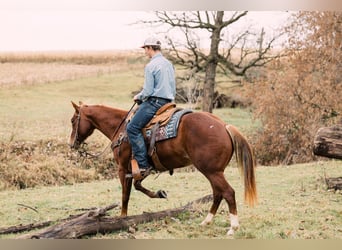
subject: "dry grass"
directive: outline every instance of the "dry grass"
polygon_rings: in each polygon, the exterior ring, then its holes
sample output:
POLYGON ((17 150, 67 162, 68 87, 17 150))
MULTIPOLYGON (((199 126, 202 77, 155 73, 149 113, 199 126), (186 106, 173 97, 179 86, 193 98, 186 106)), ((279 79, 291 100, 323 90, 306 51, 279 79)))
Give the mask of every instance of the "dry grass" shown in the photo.
POLYGON ((81 182, 87 182, 99 179, 97 168, 87 166, 87 162, 83 162, 75 152, 71 151, 65 142, 53 140, 41 141, 31 142, 18 141, 7 143, 0 142, 0 191, 11 189, 23 189, 37 187, 35 186, 66 185, 81 182))
POLYGON ((61 81, 66 80, 72 80, 85 77, 96 76, 104 74, 113 72, 116 70, 115 66, 110 64, 106 65, 95 65, 97 66, 89 65, 66 64, 56 63, 45 63, 41 64, 20 62, 22 63, 5 63, 1 65, 0 70, 0 86, 9 86, 28 85, 46 83, 61 81))
POLYGON ((129 69, 140 68, 143 61, 142 55, 137 52, 126 52, 104 51, 102 52, 67 52, 23 53, 4 53, 0 54, 0 87, 8 87, 13 86, 38 84, 62 81, 97 76, 129 69))
POLYGON ((121 63, 125 62, 129 59, 136 58, 138 51, 47 51, 45 52, 4 52, 0 53, 0 63, 18 63, 22 62, 39 63, 53 63, 57 62, 62 63, 85 64, 91 65, 100 64, 106 64, 121 63))

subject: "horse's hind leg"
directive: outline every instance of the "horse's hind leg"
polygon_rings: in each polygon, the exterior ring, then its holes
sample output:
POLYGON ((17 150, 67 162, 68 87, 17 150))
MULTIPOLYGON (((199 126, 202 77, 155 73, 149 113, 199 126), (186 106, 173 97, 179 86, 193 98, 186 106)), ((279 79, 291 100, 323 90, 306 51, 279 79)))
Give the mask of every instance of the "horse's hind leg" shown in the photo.
POLYGON ((222 171, 219 173, 213 174, 209 176, 206 176, 210 182, 213 190, 213 203, 209 212, 205 220, 200 224, 202 225, 209 224, 213 218, 216 213, 222 199, 223 198, 225 199, 228 205, 229 209, 229 213, 231 226, 230 227, 227 234, 229 235, 233 235, 235 230, 239 229, 239 223, 237 214, 237 210, 235 196, 235 192, 233 188, 229 185, 224 176, 222 171))
POLYGON ((211 223, 214 216, 215 215, 220 204, 222 199, 222 195, 214 190, 213 193, 213 203, 211 207, 209 212, 206 217, 201 223, 201 225, 206 225, 211 223))

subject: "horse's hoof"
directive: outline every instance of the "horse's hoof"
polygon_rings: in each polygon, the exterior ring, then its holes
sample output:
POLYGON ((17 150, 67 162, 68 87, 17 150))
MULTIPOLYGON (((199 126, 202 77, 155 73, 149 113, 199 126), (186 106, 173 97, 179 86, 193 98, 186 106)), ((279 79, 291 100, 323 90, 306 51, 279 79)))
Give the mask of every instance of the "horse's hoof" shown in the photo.
POLYGON ((167 193, 165 191, 161 190, 157 191, 157 194, 159 198, 165 198, 166 200, 167 196, 167 193))
POLYGON ((203 220, 200 224, 200 226, 205 226, 210 224, 210 222, 204 221, 203 220))
POLYGON ((200 225, 203 226, 208 225, 212 222, 214 215, 212 213, 208 213, 206 218, 202 221, 200 225))
POLYGON ((233 236, 234 234, 234 230, 231 228, 230 228, 227 233, 227 236, 233 236))
POLYGON ((235 226, 233 227, 231 226, 228 231, 227 234, 227 236, 233 236, 236 230, 237 231, 239 228, 239 226, 235 226))

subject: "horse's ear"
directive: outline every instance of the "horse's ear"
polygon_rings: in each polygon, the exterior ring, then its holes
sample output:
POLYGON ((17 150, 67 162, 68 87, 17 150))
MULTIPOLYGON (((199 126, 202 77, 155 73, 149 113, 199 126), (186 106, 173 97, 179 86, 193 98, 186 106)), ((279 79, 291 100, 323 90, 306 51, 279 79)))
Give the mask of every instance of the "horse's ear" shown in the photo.
POLYGON ((77 111, 78 112, 80 107, 72 101, 71 102, 76 112, 77 111))
POLYGON ((84 104, 82 101, 79 101, 79 104, 80 106, 84 104))

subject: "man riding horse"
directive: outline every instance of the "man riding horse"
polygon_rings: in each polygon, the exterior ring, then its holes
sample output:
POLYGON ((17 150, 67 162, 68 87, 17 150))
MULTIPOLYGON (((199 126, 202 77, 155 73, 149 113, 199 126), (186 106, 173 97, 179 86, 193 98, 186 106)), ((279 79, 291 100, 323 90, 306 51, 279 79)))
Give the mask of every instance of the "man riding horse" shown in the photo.
MULTIPOLYGON (((72 102, 75 111, 71 120, 72 128, 69 143, 71 148, 78 149, 83 142, 91 135, 95 129, 99 130, 111 141, 114 159, 118 167, 118 175, 121 183, 122 197, 121 216, 127 216, 132 184, 139 191, 151 198, 166 198, 166 193, 162 190, 155 192, 142 186, 142 181, 149 173, 151 169, 148 163, 144 138, 142 134, 142 129, 154 116, 162 106, 172 101, 175 95, 175 83, 173 66, 160 54, 160 41, 154 38, 148 38, 143 46, 147 56, 151 58, 145 69, 145 83, 142 91, 133 98, 141 103, 136 113, 127 126, 127 133, 130 141, 123 139, 125 129, 123 125, 131 111, 123 110, 102 105, 89 105, 82 103, 78 105, 72 102)), ((167 171, 171 172, 175 169, 193 165, 206 177, 212 187, 213 201, 206 217, 201 224, 206 225, 211 223, 223 199, 227 202, 229 209, 230 226, 227 234, 232 236, 239 227, 239 223, 234 189, 230 185, 225 178, 224 171, 235 151, 237 165, 241 172, 244 184, 246 202, 252 207, 257 203, 257 196, 255 172, 256 161, 252 148, 236 127, 225 122, 213 114, 205 112, 188 112, 177 121, 177 134, 172 137, 158 141, 155 150, 160 164, 156 164, 152 158, 155 169, 160 172, 167 171)))
POLYGON ((145 40, 143 47, 141 46, 145 51, 146 56, 150 57, 150 62, 145 66, 144 77, 145 78, 143 88, 141 92, 134 96, 133 100, 139 104, 140 104, 135 114, 127 125, 127 133, 129 141, 132 147, 132 154, 133 156, 132 165, 138 164, 137 172, 133 172, 133 178, 137 180, 144 178, 151 172, 152 168, 148 163, 147 154, 147 150, 142 130, 154 116, 157 111, 164 105, 174 100, 176 92, 175 81, 175 73, 173 65, 161 54, 161 42, 155 37, 150 37, 145 40))

